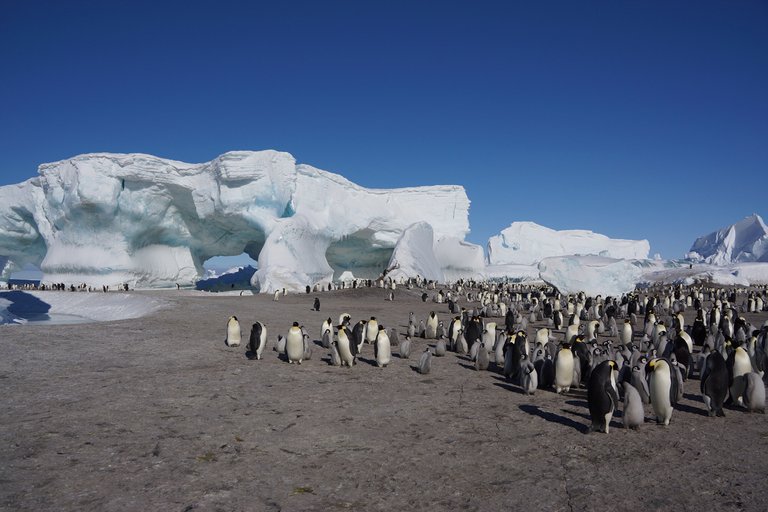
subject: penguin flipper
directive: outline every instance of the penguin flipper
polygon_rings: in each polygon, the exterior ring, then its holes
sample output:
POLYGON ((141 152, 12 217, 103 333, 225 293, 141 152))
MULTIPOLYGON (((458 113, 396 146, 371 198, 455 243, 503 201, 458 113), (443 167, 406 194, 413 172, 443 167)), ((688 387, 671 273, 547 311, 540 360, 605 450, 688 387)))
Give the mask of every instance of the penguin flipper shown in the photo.
POLYGON ((613 410, 618 410, 620 402, 619 397, 617 391, 611 383, 607 381, 605 388, 605 390, 611 401, 613 406, 613 410))

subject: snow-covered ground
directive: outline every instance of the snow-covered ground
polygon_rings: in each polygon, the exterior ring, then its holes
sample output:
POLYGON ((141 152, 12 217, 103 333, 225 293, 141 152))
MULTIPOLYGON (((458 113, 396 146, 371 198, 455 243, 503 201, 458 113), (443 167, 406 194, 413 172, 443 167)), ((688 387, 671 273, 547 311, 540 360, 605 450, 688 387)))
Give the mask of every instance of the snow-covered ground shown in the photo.
POLYGON ((29 291, 15 290, 0 292, 0 323, 14 323, 18 324, 40 322, 52 324, 97 322, 137 318, 147 315, 167 306, 168 302, 159 297, 155 297, 144 294, 122 293, 47 291, 29 291))

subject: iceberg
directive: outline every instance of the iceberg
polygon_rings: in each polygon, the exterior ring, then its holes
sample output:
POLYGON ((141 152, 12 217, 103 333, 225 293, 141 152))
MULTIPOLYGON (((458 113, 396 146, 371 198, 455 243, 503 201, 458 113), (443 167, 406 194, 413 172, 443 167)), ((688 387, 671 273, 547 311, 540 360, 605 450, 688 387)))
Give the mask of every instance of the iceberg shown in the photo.
POLYGON ((626 260, 599 256, 561 256, 543 259, 539 264, 538 269, 542 280, 558 289, 561 293, 568 294, 583 292, 590 296, 602 295, 607 296, 619 296, 633 291, 643 271, 630 260, 626 260))
POLYGON ((726 265, 739 262, 768 262, 768 228, 761 217, 756 213, 736 223, 696 239, 693 244, 687 256, 690 259, 714 265, 726 265))
POLYGON ((612 239, 604 235, 585 230, 555 230, 530 222, 513 222, 510 226, 488 240, 488 264, 493 265, 537 265, 543 258, 572 255, 595 255, 619 259, 647 259, 650 249, 648 240, 634 240, 612 239))
POLYGON ((296 162, 289 153, 270 150, 229 152, 203 164, 192 164, 141 154, 95 153, 39 166, 38 176, 17 185, 0 187, 0 262, 5 280, 9 273, 29 263, 40 268, 46 282, 81 282, 96 286, 128 283, 137 288, 192 286, 204 274, 203 263, 211 257, 246 254, 259 262, 250 284, 262 293, 284 288, 295 291, 334 280, 347 271, 361 278, 377 278, 386 267, 403 232, 414 223, 427 222, 438 241, 453 237, 462 241, 469 230, 468 218, 469 200, 463 187, 454 185, 371 190, 357 185, 339 175, 296 162))

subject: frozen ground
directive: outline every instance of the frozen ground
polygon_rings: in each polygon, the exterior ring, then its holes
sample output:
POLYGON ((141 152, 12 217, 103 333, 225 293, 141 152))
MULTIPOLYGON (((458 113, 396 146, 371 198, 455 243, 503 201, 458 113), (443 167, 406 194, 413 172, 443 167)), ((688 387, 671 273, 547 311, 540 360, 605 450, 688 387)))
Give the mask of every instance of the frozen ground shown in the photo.
MULTIPOLYGON (((318 339, 322 319, 348 311, 354 320, 376 316, 384 326, 404 331, 411 310, 419 320, 435 309, 444 321, 450 317, 447 306, 420 302, 420 292, 397 291, 395 302, 385 301, 383 289, 320 293, 321 312, 310 311, 314 295, 290 295, 275 303, 269 295, 211 295, 193 291, 131 292, 136 298, 170 304, 142 318, 91 324, 0 326, 0 382, 3 388, 0 422, 0 510, 176 510, 484 510, 521 509, 563 511, 596 510, 764 510, 768 492, 764 484, 768 469, 766 417, 729 408, 726 419, 706 417, 695 379, 686 383, 685 396, 667 428, 647 422, 640 431, 624 431, 615 418, 610 434, 586 434, 589 422, 584 389, 561 396, 541 390, 529 398, 494 372, 476 372, 467 359, 451 354, 434 360, 432 373, 423 377, 412 369, 417 360, 394 359, 385 370, 371 365, 372 348, 365 345, 361 362, 351 370, 328 366, 324 349, 316 345, 312 359, 297 367, 280 360, 270 346, 295 320, 306 325, 313 339, 318 339), (270 345, 262 361, 246 360, 244 346, 230 349, 224 345, 226 319, 234 313, 245 326, 258 319, 268 326, 270 345)), ((759 326, 767 315, 746 315, 759 326)), ((414 354, 422 352, 426 340, 416 340, 414 354)))

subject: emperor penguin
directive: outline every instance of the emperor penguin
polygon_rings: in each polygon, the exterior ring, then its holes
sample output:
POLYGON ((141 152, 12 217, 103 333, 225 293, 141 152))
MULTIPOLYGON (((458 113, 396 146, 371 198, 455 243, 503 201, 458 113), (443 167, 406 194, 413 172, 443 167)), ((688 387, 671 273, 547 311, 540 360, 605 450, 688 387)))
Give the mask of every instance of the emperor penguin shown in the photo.
POLYGON ((555 381, 554 368, 552 357, 548 352, 542 358, 535 361, 534 365, 537 372, 539 388, 547 389, 552 387, 555 381))
POLYGON ((290 328, 286 337, 286 343, 285 352, 289 362, 292 364, 296 362, 301 365, 304 355, 304 337, 298 322, 294 322, 291 328, 290 328))
POLYGON ((372 316, 366 325, 365 334, 365 343, 374 343, 378 335, 379 331, 379 326, 376 318, 372 316))
POLYGON ((462 354, 467 354, 469 351, 466 340, 464 336, 463 329, 461 329, 457 337, 456 344, 456 349, 457 353, 462 354))
POLYGON ((723 409, 723 405, 728 393, 728 372, 725 360, 719 351, 712 351, 707 355, 702 372, 700 386, 700 391, 709 416, 725 416, 723 409))
POLYGON ((374 354, 377 366, 380 367, 385 367, 391 362, 391 351, 389 338, 384 327, 380 325, 378 333, 374 343, 374 354))
POLYGON ((575 338, 579 333, 579 324, 572 324, 567 327, 565 335, 565 343, 569 344, 573 343, 575 338))
POLYGON ((343 325, 338 325, 337 346, 342 366, 346 365, 351 368, 354 363, 355 365, 355 358, 357 354, 357 345, 351 337, 353 337, 347 326, 343 325))
POLYGON ((333 336, 332 331, 330 328, 325 330, 322 336, 321 340, 323 348, 330 348, 333 342, 333 336))
POLYGON ((766 397, 764 384, 760 375, 756 372, 751 372, 743 376, 746 382, 746 386, 744 394, 744 404, 749 411, 754 412, 765 413, 765 401, 766 397))
POLYGON ((274 350, 281 354, 285 353, 286 342, 286 338, 281 335, 278 335, 278 337, 277 342, 274 348, 274 350))
POLYGON ((227 325, 227 333, 226 342, 227 346, 232 347, 237 347, 240 345, 241 337, 241 331, 239 321, 235 315, 229 317, 227 325))
POLYGON ((727 367, 729 371, 730 393, 731 400, 739 406, 743 406, 743 395, 746 384, 746 380, 744 376, 753 371, 751 360, 748 353, 742 346, 738 346, 727 360, 727 367))
POLYGON ((572 384, 574 373, 574 362, 573 353, 571 352, 569 343, 564 343, 558 352, 555 361, 555 382, 556 392, 559 394, 568 392, 572 384))
POLYGON ((356 346, 356 354, 361 353, 363 344, 365 340, 366 336, 367 324, 364 320, 361 320, 356 323, 351 332, 351 336, 349 338, 356 346))
POLYGON ((475 360, 475 369, 478 371, 487 370, 490 363, 489 358, 489 354, 482 342, 476 344, 472 346, 479 345, 477 356, 475 360))
MULTIPOLYGON (((555 330, 559 330, 563 325, 563 317, 562 313, 560 309, 556 309, 553 313, 553 327, 555 330)), ((560 302, 556 302, 557 305, 560 302)))
MULTIPOLYGON (((333 333, 333 327, 332 320, 329 316, 327 319, 323 321, 321 328, 321 338, 322 338, 327 330, 331 330, 331 333, 333 333)), ((329 347, 324 347, 327 348, 329 347)))
POLYGON ((624 404, 622 420, 625 428, 636 430, 644 421, 644 411, 643 402, 640 395, 635 387, 627 381, 622 382, 624 393, 624 404))
POLYGON ((389 334, 390 344, 399 346, 400 343, 398 331, 394 328, 391 328, 389 334))
POLYGON ((417 369, 420 374, 429 374, 431 370, 431 363, 432 355, 428 346, 420 357, 417 369))
POLYGON ((431 339, 435 339, 437 334, 438 320, 437 314, 433 310, 428 316, 425 328, 425 338, 431 339))
POLYGON ((347 313, 342 313, 339 317, 339 325, 348 325, 351 320, 351 316, 347 313))
POLYGON ((670 422, 673 410, 673 402, 677 396, 677 379, 673 379, 672 370, 668 362, 664 359, 653 359, 648 364, 648 369, 651 373, 649 387, 651 404, 656 416, 657 423, 667 426, 670 422))
POLYGON ((620 336, 621 343, 626 346, 630 345, 632 343, 633 329, 629 319, 625 319, 620 336))
POLYGON ((399 344, 399 354, 400 358, 408 359, 410 357, 411 349, 411 336, 406 335, 404 340, 399 344))
POLYGON ((279 297, 281 292, 279 291, 281 290, 276 290, 273 297, 273 301, 279 301, 279 297))
POLYGON ((330 364, 333 366, 340 366, 342 364, 337 345, 335 341, 330 345, 330 364))
POLYGON ((587 398, 590 414, 592 421, 592 431, 609 433, 609 425, 614 411, 619 407, 619 397, 614 372, 616 365, 615 361, 611 360, 606 360, 597 365, 590 375, 587 388, 587 398))
POLYGON ((313 303, 313 307, 312 309, 319 312, 320 310, 320 302, 319 298, 315 297, 313 303))
POLYGON ((439 339, 439 338, 444 337, 446 335, 443 321, 439 321, 438 324, 436 331, 436 335, 435 337, 439 339))
POLYGON ((636 389, 643 404, 650 404, 650 393, 647 378, 646 380, 645 366, 647 362, 644 357, 638 361, 639 364, 632 367, 630 378, 630 384, 636 389))
POLYGON ((447 351, 445 339, 442 335, 436 340, 434 355, 437 357, 442 357, 446 355, 446 349, 447 351))
POLYGON ((415 337, 416 333, 416 327, 412 321, 409 321, 407 332, 407 335, 411 338, 415 337))
POLYGON ((254 358, 258 360, 262 359, 263 352, 266 345, 267 335, 267 329, 261 322, 257 322, 252 325, 249 342, 250 359, 254 358))
POLYGON ((522 381, 522 388, 526 394, 533 395, 538 387, 538 376, 534 364, 529 361, 526 357, 521 367, 522 381))

